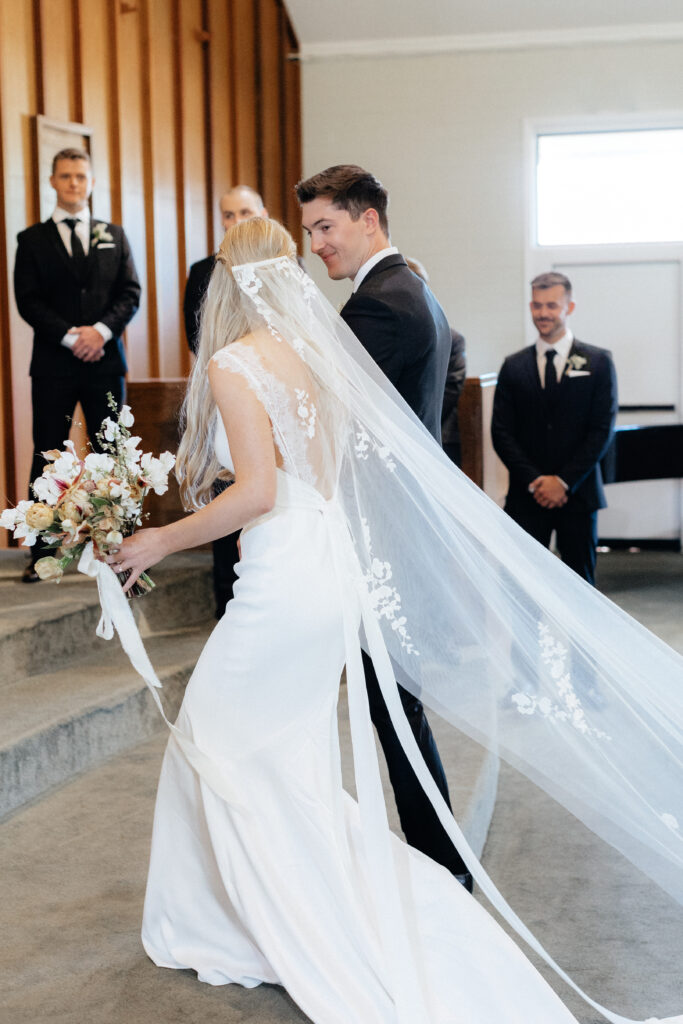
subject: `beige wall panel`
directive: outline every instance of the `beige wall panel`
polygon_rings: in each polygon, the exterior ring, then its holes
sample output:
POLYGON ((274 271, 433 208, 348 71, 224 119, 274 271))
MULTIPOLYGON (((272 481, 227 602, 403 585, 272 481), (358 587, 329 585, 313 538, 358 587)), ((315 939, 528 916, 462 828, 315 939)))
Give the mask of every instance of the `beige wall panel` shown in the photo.
POLYGON ((284 81, 284 167, 283 171, 284 181, 284 209, 283 214, 284 222, 294 237, 300 250, 303 244, 300 211, 293 187, 302 176, 301 135, 300 68, 298 61, 287 60, 287 55, 297 49, 296 40, 286 31, 283 42, 285 48, 284 81))
POLYGON ((283 71, 281 55, 282 46, 281 33, 281 9, 275 0, 258 0, 258 43, 260 94, 258 129, 258 146, 260 166, 260 179, 264 200, 272 217, 281 221, 284 213, 283 178, 284 138, 281 105, 283 101, 283 71))
POLYGON ((142 139, 144 134, 142 96, 141 16, 139 11, 121 14, 116 11, 114 23, 114 38, 112 42, 116 49, 118 68, 118 104, 120 112, 119 133, 121 157, 121 221, 130 242, 142 288, 140 308, 128 327, 126 333, 129 376, 142 379, 150 375, 149 328, 149 290, 147 286, 146 221, 142 139))
POLYGON ((229 11, 227 0, 209 0, 209 70, 208 97, 211 131, 210 136, 211 158, 211 188, 212 196, 211 211, 213 234, 210 248, 216 250, 223 234, 218 207, 219 200, 224 191, 236 181, 236 154, 234 140, 234 111, 233 82, 230 56, 231 48, 229 11))
POLYGON ((108 10, 110 6, 109 0, 80 0, 79 9, 80 64, 82 75, 81 86, 84 123, 92 129, 91 150, 95 180, 92 205, 95 217, 113 220, 110 171, 111 159, 110 149, 111 85, 110 57, 111 49, 108 10))
POLYGON ((71 0, 39 0, 44 110, 40 112, 51 118, 63 121, 77 121, 79 117, 78 105, 76 97, 76 74, 77 56, 74 51, 74 37, 73 8, 71 0))
POLYGON ((177 198, 184 201, 185 253, 181 268, 181 284, 184 284, 188 264, 205 257, 209 251, 208 222, 211 213, 207 208, 207 180, 206 115, 203 46, 209 44, 202 41, 202 0, 184 0, 180 5, 180 44, 182 100, 182 120, 176 124, 182 143, 182 183, 183 195, 177 198))
MULTIPOLYGON (((15 471, 14 478, 7 481, 8 494, 2 496, 13 502, 26 497, 32 450, 30 407, 30 379, 28 374, 32 345, 32 330, 20 317, 15 305, 12 280, 17 233, 35 221, 34 182, 32 167, 32 115, 36 108, 33 24, 30 0, 0 0, 0 71, 2 78, 0 97, 2 105, 5 235, 0 241, 5 248, 8 309, 5 321, 9 328, 9 337, 3 340, 3 373, 10 373, 14 416, 13 449, 6 463, 14 459, 15 471)), ((7 446, 12 445, 12 438, 6 438, 7 446)))
POLYGON ((232 22, 232 52, 231 57, 235 106, 235 140, 236 154, 235 175, 238 183, 250 185, 256 188, 260 188, 258 158, 257 129, 258 113, 255 76, 256 37, 255 32, 255 4, 250 0, 234 0, 231 6, 232 22))
POLYGON ((181 371, 179 346, 180 322, 178 299, 178 227, 177 202, 182 202, 182 194, 178 194, 176 155, 176 97, 177 68, 174 47, 173 5, 166 0, 149 0, 150 22, 150 51, 149 76, 151 125, 149 129, 153 191, 155 268, 159 358, 159 376, 179 376, 181 371))
POLYGON ((25 495, 31 455, 30 382, 28 375, 33 332, 20 318, 13 299, 12 275, 17 233, 37 219, 32 120, 37 112, 57 120, 79 120, 91 126, 96 183, 93 203, 95 215, 122 223, 129 238, 143 288, 141 308, 125 333, 131 378, 182 377, 189 363, 181 322, 181 302, 187 266, 218 244, 223 234, 217 214, 218 199, 226 187, 243 181, 265 191, 272 212, 280 217, 287 208, 286 190, 298 174, 297 129, 281 123, 281 112, 296 118, 295 74, 282 61, 292 41, 285 39, 286 15, 277 0, 137 0, 124 4, 116 0, 0 0, 0 168, 3 204, 0 208, 0 488, 12 502, 25 495), (260 154, 268 154, 267 168, 260 168, 260 154))

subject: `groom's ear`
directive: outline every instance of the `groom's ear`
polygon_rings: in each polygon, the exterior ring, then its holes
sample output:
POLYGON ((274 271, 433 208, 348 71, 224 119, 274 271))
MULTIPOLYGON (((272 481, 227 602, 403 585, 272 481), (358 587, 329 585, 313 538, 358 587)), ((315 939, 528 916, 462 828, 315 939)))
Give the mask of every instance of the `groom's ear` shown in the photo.
POLYGON ((377 212, 374 208, 368 208, 361 213, 361 218, 363 221, 368 234, 373 233, 379 228, 379 216, 377 212))

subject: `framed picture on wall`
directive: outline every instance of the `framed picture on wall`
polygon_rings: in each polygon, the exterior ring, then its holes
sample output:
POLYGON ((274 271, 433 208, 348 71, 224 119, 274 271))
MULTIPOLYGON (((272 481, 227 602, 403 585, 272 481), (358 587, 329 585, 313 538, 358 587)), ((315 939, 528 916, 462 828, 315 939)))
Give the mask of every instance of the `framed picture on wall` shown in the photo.
POLYGON ((70 147, 82 149, 89 153, 92 159, 91 142, 92 130, 85 125, 72 122, 60 122, 41 115, 35 115, 35 145, 37 168, 37 195, 39 218, 42 222, 50 217, 55 205, 55 195, 49 181, 52 171, 52 162, 55 154, 61 150, 70 147))

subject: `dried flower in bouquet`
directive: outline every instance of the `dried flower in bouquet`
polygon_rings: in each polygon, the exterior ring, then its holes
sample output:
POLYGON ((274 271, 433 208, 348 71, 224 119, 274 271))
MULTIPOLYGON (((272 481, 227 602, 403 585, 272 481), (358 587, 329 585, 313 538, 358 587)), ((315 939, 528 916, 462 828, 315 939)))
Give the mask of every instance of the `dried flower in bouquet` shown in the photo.
MULTIPOLYGON (((59 580, 68 566, 80 557, 87 543, 92 542, 96 556, 102 558, 113 549, 142 522, 143 499, 151 490, 160 495, 167 491, 169 474, 175 463, 175 456, 169 452, 162 453, 158 459, 138 449, 141 437, 130 435, 134 419, 129 406, 124 405, 118 413, 114 397, 109 393, 108 402, 114 418, 106 417, 97 436, 101 452, 91 452, 82 459, 78 457, 73 442, 64 441, 64 450, 53 450, 42 453, 47 463, 45 470, 31 485, 37 501, 20 501, 16 507, 4 510, 0 518, 0 526, 13 531, 13 536, 31 547, 39 537, 44 544, 54 545, 58 557, 46 556, 35 562, 36 573, 44 580, 59 580)), ((146 593, 155 586, 150 577, 143 572, 128 596, 146 593)), ((123 584, 129 573, 120 573, 119 578, 123 584)))

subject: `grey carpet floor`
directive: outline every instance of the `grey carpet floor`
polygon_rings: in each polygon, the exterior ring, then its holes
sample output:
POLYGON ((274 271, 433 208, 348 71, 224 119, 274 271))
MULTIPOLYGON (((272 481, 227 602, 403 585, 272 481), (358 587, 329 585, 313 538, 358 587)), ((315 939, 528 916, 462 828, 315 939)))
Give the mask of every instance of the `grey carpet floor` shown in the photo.
MULTIPOLYGON (((138 938, 156 780, 165 737, 161 735, 91 771, 0 825, 0 1020, 5 1024, 249 1024, 301 1024, 307 1020, 279 987, 265 986, 249 991, 235 987, 215 988, 200 984, 192 973, 157 969, 146 959, 138 938)), ((602 857, 611 856, 558 809, 552 830, 539 835, 534 826, 531 801, 545 798, 522 784, 513 772, 503 772, 484 862, 505 893, 515 894, 515 907, 548 948, 588 991, 617 1011, 638 1017, 683 1011, 683 987, 680 964, 683 941, 683 915, 663 895, 654 900, 633 871, 623 865, 617 884, 606 893, 599 883, 602 857), (569 876, 574 881, 571 904, 559 900, 557 879, 569 876), (617 927, 608 926, 605 905, 621 914, 617 927)), ((630 611, 683 652, 683 632, 680 622, 683 563, 680 556, 645 556, 637 563, 615 555, 601 565, 601 586, 630 611)), ((582 1024, 601 1019, 557 982, 556 986, 582 1024)))

